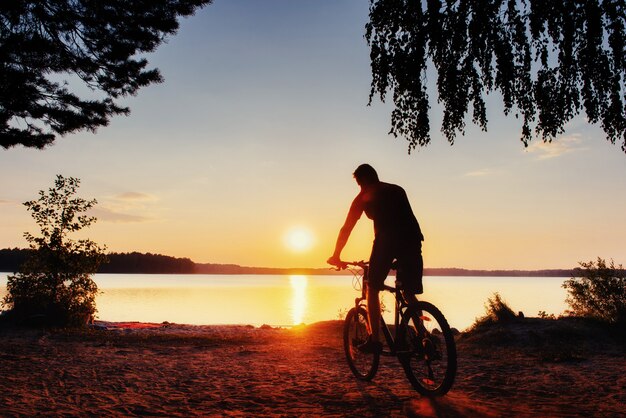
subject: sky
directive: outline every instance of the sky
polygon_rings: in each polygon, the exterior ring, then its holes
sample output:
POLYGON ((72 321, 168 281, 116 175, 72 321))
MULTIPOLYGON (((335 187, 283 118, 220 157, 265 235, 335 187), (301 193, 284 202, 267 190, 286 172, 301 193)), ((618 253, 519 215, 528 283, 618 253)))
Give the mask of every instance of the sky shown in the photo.
MULTIPOLYGON (((470 124, 452 147, 440 133, 441 114, 431 82, 431 145, 408 153, 408 141, 389 135, 391 105, 375 100, 367 107, 371 78, 368 47, 363 35, 368 11, 367 0, 217 0, 194 15, 181 21, 180 31, 147 57, 152 67, 158 67, 166 80, 120 102, 131 107, 131 115, 115 117, 107 128, 69 135, 42 151, 23 148, 0 150, 0 248, 28 246, 22 234, 38 230, 22 203, 36 198, 39 190, 51 188, 56 174, 81 178, 80 196, 100 202, 92 212, 99 220, 82 234, 116 252, 140 251, 190 258, 195 262, 274 267, 324 267, 358 187, 351 174, 361 162, 373 165, 382 180, 404 187, 425 235, 423 251, 426 267, 454 267, 476 269, 526 269, 571 268, 600 256, 626 265, 626 154, 606 140, 602 131, 580 116, 568 124, 565 134, 549 145, 536 140, 526 149, 520 141, 521 121, 504 115, 497 95, 488 96, 488 132, 470 124)), ((372 223, 363 216, 343 253, 343 259, 367 259, 373 238, 372 223)))

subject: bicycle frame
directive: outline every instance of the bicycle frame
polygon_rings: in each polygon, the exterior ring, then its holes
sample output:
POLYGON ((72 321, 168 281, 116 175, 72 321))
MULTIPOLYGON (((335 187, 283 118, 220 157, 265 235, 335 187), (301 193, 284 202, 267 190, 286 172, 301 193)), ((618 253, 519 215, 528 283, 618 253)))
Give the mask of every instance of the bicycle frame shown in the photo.
MULTIPOLYGON (((410 302, 406 300, 405 296, 402 292, 402 290, 398 288, 396 282, 396 287, 385 285, 384 284, 383 291, 387 291, 393 294, 395 303, 394 310, 394 330, 397 332, 400 322, 401 315, 409 306, 410 302)), ((382 315, 380 318, 381 323, 380 325, 387 343, 389 350, 382 349, 381 355, 388 356, 396 356, 399 352, 394 336, 389 328, 382 315)), ((367 288, 369 281, 369 266, 365 263, 359 263, 358 266, 363 269, 363 273, 362 277, 363 283, 361 296, 355 299, 355 307, 357 308, 367 300, 367 288)))
POLYGON ((380 353, 361 348, 372 334, 367 305, 363 302, 367 300, 369 280, 369 264, 363 261, 359 262, 342 262, 336 266, 339 270, 348 269, 354 274, 353 285, 355 289, 361 291, 360 297, 355 298, 355 306, 348 311, 344 324, 343 344, 347 362, 353 374, 359 379, 368 381, 373 379, 378 369, 380 355, 397 357, 411 385, 420 393, 430 396, 442 396, 452 387, 456 373, 456 349, 452 332, 449 325, 440 310, 431 303, 420 300, 411 291, 405 292, 400 281, 396 279, 395 287, 383 284, 381 291, 388 291, 394 295, 394 326, 389 326, 381 315, 379 325, 387 344, 380 353))

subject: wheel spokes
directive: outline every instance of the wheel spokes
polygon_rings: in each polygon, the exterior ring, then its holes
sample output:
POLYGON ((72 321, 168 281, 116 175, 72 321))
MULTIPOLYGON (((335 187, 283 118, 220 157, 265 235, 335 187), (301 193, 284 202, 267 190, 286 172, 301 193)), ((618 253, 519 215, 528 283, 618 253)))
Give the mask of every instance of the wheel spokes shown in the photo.
POLYGON ((421 307, 405 317, 405 336, 403 341, 409 344, 410 354, 405 360, 401 360, 406 372, 414 387, 422 393, 440 395, 447 392, 452 383, 456 367, 456 354, 454 346, 449 354, 449 339, 444 332, 450 333, 448 324, 442 314, 434 307, 427 303, 420 303, 421 307), (451 366, 453 371, 448 373, 451 366))

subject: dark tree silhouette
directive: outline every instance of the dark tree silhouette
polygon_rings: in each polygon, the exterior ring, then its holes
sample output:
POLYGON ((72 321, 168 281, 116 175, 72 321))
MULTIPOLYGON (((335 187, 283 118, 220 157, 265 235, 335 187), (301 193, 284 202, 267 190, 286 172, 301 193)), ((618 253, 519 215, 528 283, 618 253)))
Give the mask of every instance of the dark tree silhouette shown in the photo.
POLYGON ((191 14, 213 0, 57 0, 39 1, 1 0, 0 5, 0 145, 5 148, 21 144, 27 147, 41 148, 53 142, 58 136, 82 130, 94 131, 101 126, 106 126, 111 116, 129 113, 129 109, 116 104, 115 99, 136 93, 141 87, 163 81, 158 69, 146 69, 148 62, 141 54, 152 51, 179 28, 177 18, 191 14), (82 97, 70 90, 70 86, 83 90, 82 97), (85 87, 95 92, 89 94, 85 87))
POLYGON ((611 143, 621 142, 622 151, 626 152, 626 107, 625 0, 468 0, 445 1, 437 0, 370 0, 370 21, 366 26, 366 37, 371 49, 372 86, 370 100, 377 95, 384 101, 387 93, 392 92, 395 106, 391 116, 391 134, 403 136, 409 141, 409 151, 430 143, 429 104, 426 82, 427 68, 432 65, 436 71, 438 98, 444 109, 442 131, 451 145, 458 133, 464 134, 466 116, 471 109, 473 122, 486 131, 487 123, 485 94, 496 91, 502 96, 504 113, 522 117, 521 139, 526 147, 533 137, 533 126, 536 135, 549 142, 564 131, 565 124, 584 110, 589 122, 600 125, 611 143))
POLYGON ((621 264, 616 266, 612 259, 609 264, 599 256, 596 261, 580 262, 580 268, 575 269, 570 279, 565 281, 562 286, 568 291, 567 301, 571 308, 570 313, 576 316, 590 317, 606 322, 619 324, 626 327, 626 272, 621 264))
POLYGON ((26 322, 35 317, 44 317, 43 322, 56 325, 85 325, 96 311, 95 298, 98 290, 92 276, 106 259, 104 252, 105 248, 88 239, 72 240, 69 235, 93 224, 97 218, 84 215, 98 202, 94 200, 86 200, 76 196, 80 183, 80 179, 57 175, 54 186, 47 191, 41 190, 38 199, 23 203, 39 227, 41 233, 37 236, 27 232, 23 235, 30 245, 30 251, 25 261, 21 263, 18 273, 7 277, 7 292, 1 304, 10 307, 10 314, 19 322, 26 322))

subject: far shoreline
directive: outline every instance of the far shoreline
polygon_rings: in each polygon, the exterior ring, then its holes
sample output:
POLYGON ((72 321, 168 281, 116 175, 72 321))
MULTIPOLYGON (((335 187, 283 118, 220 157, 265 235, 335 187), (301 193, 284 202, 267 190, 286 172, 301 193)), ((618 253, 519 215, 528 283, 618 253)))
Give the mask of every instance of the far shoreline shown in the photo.
MULTIPOLYGON (((318 276, 350 276, 353 274, 349 271, 334 271, 330 269, 266 268, 244 267, 233 269, 212 269, 209 271, 202 270, 190 272, 162 271, 144 271, 140 270, 130 271, 99 271, 95 274, 113 274, 172 275, 224 275, 228 276, 245 275, 275 275, 288 276, 295 275, 318 276)), ((574 270, 562 270, 558 269, 540 270, 471 270, 454 268, 450 269, 444 268, 424 269, 423 277, 493 277, 524 278, 535 277, 558 278, 571 278, 574 274, 574 270)), ((11 275, 18 272, 5 269, 0 269, 0 273, 11 275)), ((390 276, 394 276, 393 272, 390 276)))
MULTIPOLYGON (((353 274, 349 271, 335 271, 331 269, 266 268, 244 267, 237 267, 239 268, 227 269, 210 269, 210 271, 197 270, 192 272, 162 271, 137 270, 115 271, 99 271, 95 274, 117 274, 180 275, 224 275, 228 276, 245 275, 275 275, 288 276, 295 275, 318 276, 350 276, 353 274)), ((424 277, 514 277, 524 278, 535 277, 558 278, 571 278, 574 274, 574 270, 562 270, 558 269, 542 270, 471 270, 454 268, 450 269, 444 268, 424 269, 424 277)), ((17 274, 16 270, 0 269, 0 273, 9 274, 17 274)), ((389 276, 395 276, 392 272, 389 276)))
MULTIPOLYGON (((351 275, 350 271, 337 271, 329 266, 320 268, 304 267, 273 267, 243 266, 235 264, 211 263, 197 263, 188 258, 179 258, 159 254, 131 252, 129 253, 107 253, 108 262, 100 266, 97 273, 112 274, 198 274, 221 275, 309 275, 313 276, 326 275, 351 275)), ((522 269, 471 269, 455 267, 425 267, 423 276, 484 277, 558 277, 571 278, 575 273, 577 269, 538 269, 534 270, 522 269)), ((11 274, 15 273, 30 254, 30 249, 6 248, 0 250, 0 272, 11 274)))

